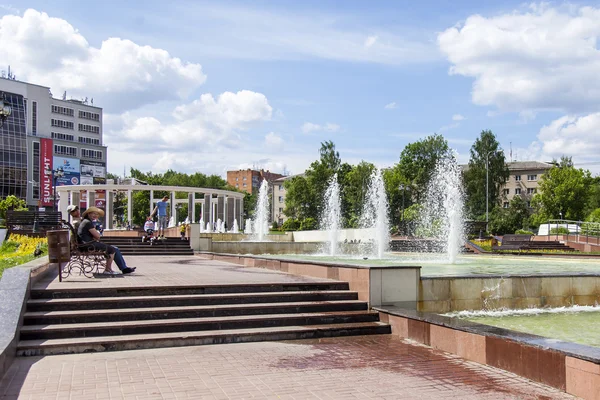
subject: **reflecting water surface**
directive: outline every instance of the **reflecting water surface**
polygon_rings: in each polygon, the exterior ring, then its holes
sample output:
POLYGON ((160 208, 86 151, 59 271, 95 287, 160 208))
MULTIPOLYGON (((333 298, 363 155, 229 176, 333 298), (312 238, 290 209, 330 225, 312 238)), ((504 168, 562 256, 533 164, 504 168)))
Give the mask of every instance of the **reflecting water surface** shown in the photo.
POLYGON ((592 346, 600 348, 600 306, 575 306, 569 307, 541 309, 483 311, 465 311, 445 314, 474 322, 537 335, 560 340, 592 346))

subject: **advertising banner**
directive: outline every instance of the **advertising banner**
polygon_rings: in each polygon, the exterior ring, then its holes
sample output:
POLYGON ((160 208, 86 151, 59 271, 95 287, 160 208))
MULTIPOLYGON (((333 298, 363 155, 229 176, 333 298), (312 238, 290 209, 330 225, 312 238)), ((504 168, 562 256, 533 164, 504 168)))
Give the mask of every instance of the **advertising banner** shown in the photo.
POLYGON ((53 140, 42 138, 40 141, 41 152, 40 153, 40 178, 39 180, 40 184, 41 206, 53 206, 53 187, 52 176, 46 173, 47 170, 53 170, 53 159, 52 155, 53 147, 53 140))
POLYGON ((81 161, 81 176, 91 177, 96 178, 106 178, 106 168, 105 163, 100 162, 86 161, 81 161))
POLYGON ((60 157, 62 156, 54 156, 53 160, 55 169, 62 168, 64 175, 63 177, 57 179, 56 182, 57 186, 74 185, 80 185, 80 161, 79 159, 60 157))

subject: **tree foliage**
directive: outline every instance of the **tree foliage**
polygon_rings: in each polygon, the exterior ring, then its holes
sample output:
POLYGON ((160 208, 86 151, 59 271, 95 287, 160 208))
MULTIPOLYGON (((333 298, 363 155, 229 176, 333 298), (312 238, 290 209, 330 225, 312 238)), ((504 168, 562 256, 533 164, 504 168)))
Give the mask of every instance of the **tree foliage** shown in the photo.
POLYGON ((516 231, 529 228, 529 222, 530 212, 526 202, 522 197, 517 195, 511 201, 508 208, 504 208, 497 206, 493 209, 490 215, 489 226, 489 231, 499 235, 516 233, 516 231))
POLYGON ((13 195, 10 195, 0 201, 0 219, 5 220, 6 218, 6 214, 7 210, 11 210, 20 211, 27 210, 26 201, 17 197, 13 195))
POLYGON ((474 219, 484 220, 486 211, 486 186, 487 188, 488 209, 493 209, 500 204, 501 200, 500 191, 501 186, 506 183, 509 177, 509 172, 504 154, 501 149, 495 135, 490 130, 483 130, 470 149, 470 157, 468 168, 464 173, 465 190, 467 198, 466 203, 467 214, 474 219))
POLYGON ((538 185, 538 193, 532 198, 532 204, 536 211, 535 219, 537 223, 543 223, 548 219, 559 218, 561 214, 564 219, 580 221, 586 217, 585 213, 586 203, 590 196, 592 179, 589 171, 575 168, 573 165, 570 157, 563 157, 560 162, 556 164, 551 168, 542 176, 538 185))

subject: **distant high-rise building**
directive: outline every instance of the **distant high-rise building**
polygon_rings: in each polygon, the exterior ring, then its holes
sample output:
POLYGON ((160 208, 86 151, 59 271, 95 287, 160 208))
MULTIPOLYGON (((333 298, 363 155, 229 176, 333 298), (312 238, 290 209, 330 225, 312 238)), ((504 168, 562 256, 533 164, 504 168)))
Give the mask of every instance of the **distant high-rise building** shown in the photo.
POLYGON ((43 172, 47 169, 63 168, 64 176, 57 179, 57 185, 69 185, 105 183, 106 173, 107 147, 103 145, 102 108, 90 105, 84 100, 67 100, 66 95, 61 99, 53 98, 49 87, 29 83, 6 77, 0 77, 0 94, 12 109, 12 113, 0 129, 0 143, 2 143, 0 154, 0 197, 15 195, 26 200, 29 206, 52 206, 53 183, 51 177, 43 172))

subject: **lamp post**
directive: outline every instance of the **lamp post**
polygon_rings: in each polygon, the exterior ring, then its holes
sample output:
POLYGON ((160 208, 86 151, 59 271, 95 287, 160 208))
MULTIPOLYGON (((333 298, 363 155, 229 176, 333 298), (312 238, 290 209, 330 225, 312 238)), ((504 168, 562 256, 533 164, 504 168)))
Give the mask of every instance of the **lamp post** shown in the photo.
POLYGON ((489 217, 489 158, 490 154, 497 152, 495 151, 497 150, 492 150, 488 152, 487 152, 485 157, 486 161, 486 232, 488 231, 489 217))
POLYGON ((5 94, 1 92, 0 97, 0 128, 2 127, 4 123, 11 114, 12 110, 12 109, 8 104, 5 98, 5 94))
POLYGON ((46 175, 51 175, 53 183, 53 210, 57 212, 56 195, 56 184, 57 178, 65 176, 64 175, 64 171, 62 167, 58 167, 58 168, 54 170, 50 169, 46 169, 45 172, 46 175))

